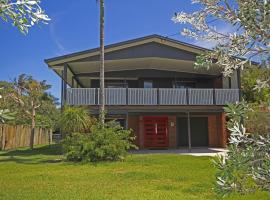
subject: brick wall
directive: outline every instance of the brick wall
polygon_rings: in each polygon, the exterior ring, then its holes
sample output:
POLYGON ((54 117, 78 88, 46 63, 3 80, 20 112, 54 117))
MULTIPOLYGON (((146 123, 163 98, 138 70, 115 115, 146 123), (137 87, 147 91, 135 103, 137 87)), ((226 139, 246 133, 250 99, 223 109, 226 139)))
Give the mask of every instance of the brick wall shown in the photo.
POLYGON ((145 117, 141 116, 139 118, 139 139, 140 139, 139 143, 139 147, 140 149, 144 149, 144 118, 145 117))
POLYGON ((169 148, 176 148, 177 146, 177 136, 176 121, 176 116, 168 116, 168 126, 169 142, 169 148))
POLYGON ((132 129, 133 131, 134 136, 136 137, 135 142, 134 140, 135 145, 139 147, 140 143, 139 144, 140 139, 139 132, 139 117, 137 116, 128 116, 128 129, 132 129))
POLYGON ((227 140, 228 136, 226 126, 226 118, 224 113, 220 114, 214 115, 209 115, 208 118, 208 122, 209 140, 209 146, 212 147, 226 147, 227 145, 227 140))

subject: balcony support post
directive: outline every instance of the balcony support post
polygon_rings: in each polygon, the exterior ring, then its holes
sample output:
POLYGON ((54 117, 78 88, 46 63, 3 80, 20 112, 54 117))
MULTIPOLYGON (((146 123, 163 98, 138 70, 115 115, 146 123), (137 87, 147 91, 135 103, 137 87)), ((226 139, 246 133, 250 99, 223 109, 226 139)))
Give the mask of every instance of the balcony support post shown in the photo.
POLYGON ((158 87, 157 92, 157 105, 160 105, 160 91, 158 87))
POLYGON ((67 68, 68 68, 67 64, 64 65, 63 76, 63 103, 65 106, 67 99, 67 68))
POLYGON ((189 105, 189 89, 187 87, 186 92, 186 104, 189 105))
POLYGON ((216 105, 216 91, 214 87, 213 92, 213 104, 216 105))
MULTIPOLYGON (((64 83, 63 78, 61 80, 61 111, 63 111, 64 101, 63 102, 64 91, 63 93, 64 83)), ((63 70, 61 70, 61 76, 63 77, 63 70)))
POLYGON ((98 88, 95 88, 95 105, 99 105, 99 92, 98 88))
POLYGON ((76 87, 75 86, 74 76, 72 76, 72 88, 76 87))
POLYGON ((129 90, 127 86, 126 91, 126 105, 129 105, 129 90))

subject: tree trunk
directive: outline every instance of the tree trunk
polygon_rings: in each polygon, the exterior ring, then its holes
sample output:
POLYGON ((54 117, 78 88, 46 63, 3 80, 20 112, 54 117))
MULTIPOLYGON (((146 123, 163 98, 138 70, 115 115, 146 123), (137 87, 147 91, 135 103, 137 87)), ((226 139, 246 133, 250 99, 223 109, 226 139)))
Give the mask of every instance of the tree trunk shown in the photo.
POLYGON ((104 124, 105 120, 105 98, 104 73, 105 64, 104 47, 104 21, 105 15, 104 0, 100 0, 100 93, 99 100, 100 102, 99 117, 101 123, 104 124))
POLYGON ((31 128, 30 143, 30 147, 33 151, 34 147, 34 141, 35 127, 35 113, 36 115, 34 105, 32 105, 32 114, 31 118, 32 122, 31 123, 31 128))

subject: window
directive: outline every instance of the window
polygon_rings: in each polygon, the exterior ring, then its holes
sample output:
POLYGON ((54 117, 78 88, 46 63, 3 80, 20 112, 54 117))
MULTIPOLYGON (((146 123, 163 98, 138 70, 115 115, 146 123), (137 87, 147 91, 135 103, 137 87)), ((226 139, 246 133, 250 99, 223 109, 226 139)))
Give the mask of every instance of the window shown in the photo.
POLYGON ((196 85, 195 82, 188 82, 180 81, 176 81, 174 84, 174 88, 195 88, 196 85))
POLYGON ((144 81, 144 88, 153 88, 153 81, 144 81))
POLYGON ((105 84, 106 88, 127 88, 128 86, 128 84, 123 82, 106 82, 105 84))

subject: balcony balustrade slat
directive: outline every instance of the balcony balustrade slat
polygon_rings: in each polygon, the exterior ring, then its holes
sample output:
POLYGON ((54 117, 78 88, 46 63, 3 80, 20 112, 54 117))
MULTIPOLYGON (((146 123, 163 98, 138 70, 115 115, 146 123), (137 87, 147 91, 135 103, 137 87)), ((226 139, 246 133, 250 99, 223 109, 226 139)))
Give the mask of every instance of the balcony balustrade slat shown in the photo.
POLYGON ((186 105, 187 103, 186 90, 184 89, 160 89, 160 105, 186 105))
POLYGON ((128 91, 128 97, 129 95, 128 104, 131 105, 157 105, 157 89, 153 89, 135 88, 130 88, 128 91))
POLYGON ((94 102, 95 94, 95 89, 89 88, 79 88, 73 89, 75 88, 71 88, 67 89, 67 102, 65 102, 69 105, 95 105, 95 100, 94 102))
POLYGON ((213 90, 211 89, 190 89, 188 90, 189 94, 189 104, 192 105, 213 105, 213 90))
MULTIPOLYGON (((239 89, 215 89, 215 93, 213 89, 181 89, 169 88, 155 89, 133 88, 105 88, 105 97, 106 105, 172 105, 212 105, 216 102, 216 105, 224 105, 228 103, 233 103, 239 101, 239 89)), ((67 91, 67 99, 66 103, 69 105, 99 105, 99 89, 91 88, 68 88, 67 91)))
POLYGON ((234 103, 238 101, 239 101, 239 90, 237 89, 218 89, 220 90, 216 90, 216 104, 219 105, 225 105, 229 103, 234 103))

